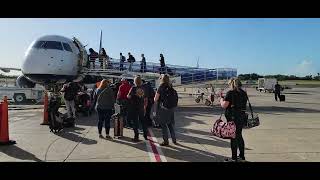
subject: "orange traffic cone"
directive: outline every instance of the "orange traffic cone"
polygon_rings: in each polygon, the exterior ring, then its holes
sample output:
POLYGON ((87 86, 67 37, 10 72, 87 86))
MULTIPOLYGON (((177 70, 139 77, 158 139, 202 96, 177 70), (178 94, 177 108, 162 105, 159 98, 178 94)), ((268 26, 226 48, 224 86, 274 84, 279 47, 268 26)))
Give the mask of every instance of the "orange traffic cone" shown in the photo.
POLYGON ((16 143, 15 141, 9 140, 9 135, 8 118, 8 105, 7 96, 4 96, 3 102, 0 105, 0 145, 11 145, 16 143))
POLYGON ((49 125, 48 116, 48 95, 46 91, 45 90, 44 101, 44 109, 43 118, 43 122, 39 125, 49 125))

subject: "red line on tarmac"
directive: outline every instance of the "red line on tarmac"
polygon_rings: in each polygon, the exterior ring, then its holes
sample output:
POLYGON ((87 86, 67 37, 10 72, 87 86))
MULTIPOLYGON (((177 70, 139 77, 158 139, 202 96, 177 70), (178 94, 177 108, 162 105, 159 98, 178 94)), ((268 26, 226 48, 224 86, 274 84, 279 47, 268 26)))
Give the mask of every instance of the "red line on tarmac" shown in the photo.
MULTIPOLYGON (((162 162, 159 154, 153 140, 152 139, 150 140, 149 138, 149 143, 150 143, 153 154, 156 160, 156 162, 162 162)), ((148 135, 151 139, 152 138, 149 132, 148 131, 148 135)))

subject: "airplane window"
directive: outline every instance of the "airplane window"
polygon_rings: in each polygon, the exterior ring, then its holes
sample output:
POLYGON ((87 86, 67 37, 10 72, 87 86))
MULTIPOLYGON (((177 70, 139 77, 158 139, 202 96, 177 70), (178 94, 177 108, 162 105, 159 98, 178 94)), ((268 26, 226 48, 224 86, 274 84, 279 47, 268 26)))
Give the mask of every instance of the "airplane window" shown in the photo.
POLYGON ((63 43, 63 46, 66 51, 72 52, 72 50, 69 44, 65 43, 63 43))
POLYGON ((48 49, 54 49, 63 50, 61 42, 53 41, 46 41, 46 42, 43 48, 48 49))
POLYGON ((37 48, 38 49, 42 47, 44 45, 45 41, 37 41, 33 46, 33 48, 37 48))

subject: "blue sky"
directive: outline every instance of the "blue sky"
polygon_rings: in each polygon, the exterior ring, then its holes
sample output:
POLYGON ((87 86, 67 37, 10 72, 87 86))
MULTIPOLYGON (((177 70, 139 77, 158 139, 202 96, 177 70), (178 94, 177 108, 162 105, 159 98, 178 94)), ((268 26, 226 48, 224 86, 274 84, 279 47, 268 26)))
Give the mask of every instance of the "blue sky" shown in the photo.
POLYGON ((25 51, 31 42, 40 36, 50 34, 62 35, 71 38, 75 36, 84 44, 97 50, 99 46, 99 40, 100 30, 103 30, 103 46, 111 57, 118 58, 120 51, 126 55, 130 51, 139 61, 141 53, 145 54, 147 61, 158 62, 160 52, 164 54, 167 63, 181 65, 196 66, 196 61, 199 56, 201 67, 213 68, 218 67, 230 67, 238 69, 238 73, 278 74, 292 74, 303 76, 320 72, 320 19, 242 19, 238 18, 230 19, 217 18, 209 19, 109 19, 104 18, 92 19, 77 19, 0 19, 0 47, 2 51, 0 55, 0 66, 13 67, 21 67, 25 51))

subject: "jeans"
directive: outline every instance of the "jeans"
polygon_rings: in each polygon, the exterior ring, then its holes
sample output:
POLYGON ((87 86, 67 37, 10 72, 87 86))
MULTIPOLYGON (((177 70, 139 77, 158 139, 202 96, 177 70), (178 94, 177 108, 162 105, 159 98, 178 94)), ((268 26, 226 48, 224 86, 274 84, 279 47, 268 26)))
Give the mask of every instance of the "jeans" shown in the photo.
POLYGON ((236 125, 236 137, 235 139, 231 139, 231 147, 232 155, 232 159, 236 160, 237 158, 237 151, 239 148, 240 153, 239 156, 244 159, 244 155, 245 147, 244 140, 242 136, 242 132, 243 124, 242 118, 240 121, 234 121, 236 125))
POLYGON ((132 64, 134 63, 130 62, 129 66, 128 71, 132 71, 132 64))
POLYGON ((275 91, 274 93, 275 95, 275 99, 277 102, 277 98, 278 96, 280 101, 280 90, 279 92, 275 91))
POLYGON ((169 136, 168 129, 169 129, 171 137, 173 142, 176 142, 176 138, 174 126, 175 126, 174 115, 174 114, 173 112, 171 118, 173 119, 169 122, 171 123, 164 123, 160 124, 160 125, 162 129, 162 133, 164 142, 168 142, 169 136))
POLYGON ((98 131, 100 135, 102 132, 103 123, 105 123, 105 126, 106 134, 109 135, 110 129, 110 121, 113 111, 112 113, 112 109, 103 109, 97 108, 98 115, 99 119, 98 124, 98 131))
POLYGON ((132 111, 130 118, 132 119, 133 123, 134 134, 134 138, 138 138, 139 136, 139 120, 140 122, 141 123, 144 137, 147 137, 147 132, 148 134, 146 122, 144 116, 144 112, 143 108, 141 109, 137 109, 134 111, 132 111))
POLYGON ((65 104, 67 109, 68 117, 69 118, 73 117, 74 119, 76 115, 75 115, 76 113, 75 104, 74 100, 70 101, 65 100, 65 104))
POLYGON ((150 115, 153 104, 151 101, 149 101, 147 107, 146 106, 146 111, 145 120, 148 127, 151 127, 152 125, 152 118, 151 120, 150 115))

